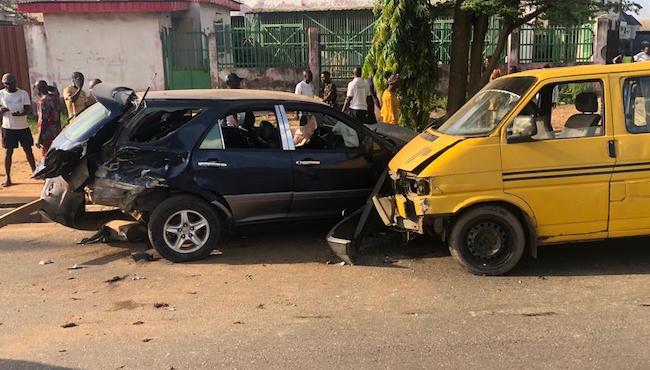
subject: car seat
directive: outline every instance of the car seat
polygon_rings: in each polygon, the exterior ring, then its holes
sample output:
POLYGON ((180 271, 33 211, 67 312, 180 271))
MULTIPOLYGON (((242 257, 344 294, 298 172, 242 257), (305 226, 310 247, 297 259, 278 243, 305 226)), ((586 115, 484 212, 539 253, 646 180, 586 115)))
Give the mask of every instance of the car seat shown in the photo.
POLYGON ((276 130, 272 124, 268 121, 262 121, 260 127, 261 139, 267 144, 268 148, 280 148, 278 137, 277 139, 277 134, 276 130))
POLYGON ((576 96, 575 104, 576 110, 582 113, 575 114, 568 119, 565 125, 566 128, 578 129, 596 126, 600 125, 601 115, 597 113, 599 107, 597 94, 593 92, 584 92, 586 93, 581 93, 576 96))

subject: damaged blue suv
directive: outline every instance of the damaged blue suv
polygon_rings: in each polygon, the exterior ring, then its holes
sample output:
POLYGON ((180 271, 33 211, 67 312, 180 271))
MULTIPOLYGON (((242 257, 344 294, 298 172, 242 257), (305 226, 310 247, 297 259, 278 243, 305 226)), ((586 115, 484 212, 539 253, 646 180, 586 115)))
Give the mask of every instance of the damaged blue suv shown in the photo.
POLYGON ((252 223, 308 218, 338 217, 344 209, 352 210, 362 205, 395 151, 410 138, 408 133, 387 134, 380 129, 366 126, 316 100, 288 93, 248 90, 194 90, 153 92, 141 95, 128 88, 102 83, 93 90, 97 101, 74 119, 57 138, 34 174, 36 178, 47 179, 42 194, 43 210, 52 220, 74 228, 84 216, 86 203, 116 207, 146 224, 151 243, 162 256, 176 263, 202 259, 214 250, 223 234, 234 227, 252 223))

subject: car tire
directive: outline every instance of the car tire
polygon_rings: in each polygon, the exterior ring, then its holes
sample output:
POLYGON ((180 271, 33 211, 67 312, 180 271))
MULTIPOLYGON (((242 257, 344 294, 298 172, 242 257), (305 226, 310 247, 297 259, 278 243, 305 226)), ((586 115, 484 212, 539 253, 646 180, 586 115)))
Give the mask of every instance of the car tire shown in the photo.
POLYGON ((161 256, 173 262, 187 262, 207 258, 215 248, 221 235, 221 223, 217 213, 207 202, 192 196, 175 196, 164 201, 154 209, 150 216, 148 224, 148 235, 153 246, 161 256))
POLYGON ((526 241, 524 229, 521 223, 513 213, 503 207, 495 206, 479 206, 462 214, 453 224, 449 239, 449 248, 452 255, 464 268, 476 275, 501 275, 511 270, 520 261, 525 249, 526 241))

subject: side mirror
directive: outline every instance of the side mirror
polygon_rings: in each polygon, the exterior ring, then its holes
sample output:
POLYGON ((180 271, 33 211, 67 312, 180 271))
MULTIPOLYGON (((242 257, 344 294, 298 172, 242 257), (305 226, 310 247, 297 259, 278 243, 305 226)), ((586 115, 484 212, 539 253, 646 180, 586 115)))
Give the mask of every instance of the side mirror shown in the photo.
POLYGON ((515 118, 509 130, 507 137, 507 143, 514 143, 529 142, 534 141, 533 136, 537 135, 537 126, 534 117, 525 115, 526 116, 519 116, 515 118))

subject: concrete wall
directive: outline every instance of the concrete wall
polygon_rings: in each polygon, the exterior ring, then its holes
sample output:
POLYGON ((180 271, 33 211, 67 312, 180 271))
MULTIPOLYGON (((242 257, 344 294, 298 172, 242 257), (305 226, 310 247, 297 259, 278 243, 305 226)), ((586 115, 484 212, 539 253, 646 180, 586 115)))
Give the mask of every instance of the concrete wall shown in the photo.
POLYGON ((78 70, 85 75, 87 80, 98 78, 106 82, 123 84, 138 90, 144 90, 155 73, 159 74, 153 84, 153 89, 164 89, 164 71, 160 33, 161 27, 170 24, 168 17, 159 14, 139 13, 130 14, 45 14, 44 24, 26 25, 25 30, 31 82, 43 79, 60 87, 71 84, 71 73, 78 70))

